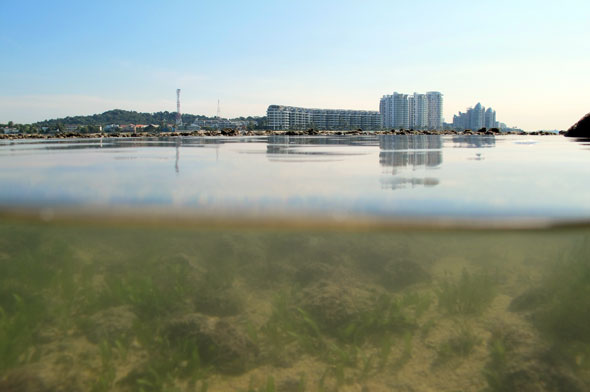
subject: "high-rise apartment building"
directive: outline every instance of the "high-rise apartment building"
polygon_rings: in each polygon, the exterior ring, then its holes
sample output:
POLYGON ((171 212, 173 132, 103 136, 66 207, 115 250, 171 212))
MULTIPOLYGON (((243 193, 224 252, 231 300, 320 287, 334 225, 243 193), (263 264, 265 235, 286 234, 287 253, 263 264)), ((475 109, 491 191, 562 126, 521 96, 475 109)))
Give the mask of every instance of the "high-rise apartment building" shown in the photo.
POLYGON ((488 108, 485 112, 484 119, 484 126, 487 128, 492 128, 497 127, 496 117, 496 113, 492 108, 488 108))
POLYGON ((270 105, 267 110, 267 119, 269 128, 274 130, 289 129, 299 129, 310 128, 332 130, 356 129, 360 128, 366 130, 376 130, 382 128, 380 112, 374 111, 370 111, 327 109, 315 109, 296 107, 277 105, 270 105))
POLYGON ((496 120, 496 112, 491 108, 487 109, 478 102, 473 108, 468 108, 465 113, 460 112, 453 117, 453 128, 461 130, 467 129, 478 130, 482 128, 491 128, 498 127, 498 123, 496 120))
POLYGON ((418 129, 423 129, 429 127, 428 119, 429 117, 429 106, 427 96, 423 94, 414 93, 412 101, 410 105, 411 112, 410 121, 410 127, 418 129))
POLYGON ((442 94, 438 92, 428 92, 425 94, 414 93, 413 95, 402 94, 395 92, 391 95, 386 95, 381 98, 380 105, 380 110, 383 120, 383 126, 389 128, 442 129, 442 111, 443 103, 442 94))
POLYGON ((408 95, 395 92, 391 95, 384 95, 380 102, 380 111, 383 121, 383 126, 391 128, 409 128, 410 118, 408 95))
POLYGON ((442 129, 443 118, 442 114, 443 102, 443 98, 440 92, 431 91, 426 93, 426 96, 428 104, 428 128, 433 129, 442 129))

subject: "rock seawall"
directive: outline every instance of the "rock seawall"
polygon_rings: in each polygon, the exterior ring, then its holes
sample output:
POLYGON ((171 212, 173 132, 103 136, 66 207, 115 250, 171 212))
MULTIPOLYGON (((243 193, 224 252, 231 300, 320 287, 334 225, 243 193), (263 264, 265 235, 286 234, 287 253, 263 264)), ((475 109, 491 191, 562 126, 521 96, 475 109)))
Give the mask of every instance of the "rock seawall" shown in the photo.
MULTIPOLYGON (((487 131, 485 128, 477 131, 467 130, 463 132, 452 130, 415 130, 397 129, 377 131, 349 130, 318 130, 314 129, 304 130, 259 130, 243 131, 232 129, 213 131, 184 131, 165 133, 150 133, 146 132, 136 133, 80 133, 76 132, 68 133, 44 134, 0 134, 0 140, 41 139, 92 138, 127 138, 150 137, 155 138, 185 136, 199 137, 208 136, 218 137, 222 136, 227 137, 252 136, 272 136, 276 135, 291 136, 343 136, 366 135, 482 135, 523 135, 526 133, 514 132, 496 132, 492 129, 487 131)), ((554 133, 546 132, 532 132, 527 135, 555 135, 554 133)))

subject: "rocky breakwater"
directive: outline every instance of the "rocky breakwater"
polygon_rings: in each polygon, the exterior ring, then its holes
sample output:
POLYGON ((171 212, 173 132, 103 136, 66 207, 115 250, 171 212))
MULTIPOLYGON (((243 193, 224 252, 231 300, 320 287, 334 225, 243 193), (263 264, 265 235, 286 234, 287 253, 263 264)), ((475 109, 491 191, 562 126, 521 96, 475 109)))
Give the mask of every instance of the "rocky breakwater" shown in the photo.
POLYGON ((575 124, 569 128, 565 135, 567 137, 577 137, 590 138, 590 112, 583 117, 575 124))
MULTIPOLYGON (((355 130, 319 130, 315 129, 301 130, 254 130, 242 131, 234 129, 215 130, 207 131, 202 130, 192 131, 185 131, 162 133, 150 133, 146 132, 128 133, 81 133, 77 132, 46 134, 0 134, 0 140, 45 139, 59 139, 82 138, 86 139, 101 138, 141 138, 150 137, 154 138, 183 136, 184 137, 204 137, 208 136, 219 137, 262 136, 342 136, 369 135, 486 135, 522 135, 525 133, 515 132, 501 132, 495 128, 489 129, 483 128, 477 131, 471 130, 460 131, 452 130, 425 130, 403 129, 395 129, 375 131, 366 131, 361 129, 355 130)), ((531 133, 529 135, 556 135, 553 133, 540 131, 531 133)))

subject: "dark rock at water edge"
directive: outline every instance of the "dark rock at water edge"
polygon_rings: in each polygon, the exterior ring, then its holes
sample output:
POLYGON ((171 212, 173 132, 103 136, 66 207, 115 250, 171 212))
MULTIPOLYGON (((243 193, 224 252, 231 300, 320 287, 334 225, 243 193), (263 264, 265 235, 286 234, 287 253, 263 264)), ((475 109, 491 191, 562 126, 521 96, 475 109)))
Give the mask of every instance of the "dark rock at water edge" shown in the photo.
POLYGON ((583 117, 575 124, 571 127, 568 130, 565 134, 565 136, 570 137, 579 137, 590 138, 590 112, 583 117))

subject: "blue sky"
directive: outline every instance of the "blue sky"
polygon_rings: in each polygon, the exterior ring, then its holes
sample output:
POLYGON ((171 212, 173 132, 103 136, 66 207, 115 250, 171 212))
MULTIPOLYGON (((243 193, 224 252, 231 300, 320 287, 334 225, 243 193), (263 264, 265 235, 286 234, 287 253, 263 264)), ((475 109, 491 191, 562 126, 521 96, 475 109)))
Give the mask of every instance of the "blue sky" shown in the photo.
POLYGON ((451 121, 454 113, 478 102, 497 110, 498 120, 527 129, 565 129, 590 110, 590 2, 586 1, 383 1, 177 1, 0 1, 0 121, 31 122, 59 116, 96 113, 115 108, 143 111, 175 110, 175 88, 182 88, 182 112, 215 115, 219 98, 222 117, 264 115, 269 103, 313 107, 378 110, 380 96, 394 92, 441 91, 444 95, 444 120, 451 121))

